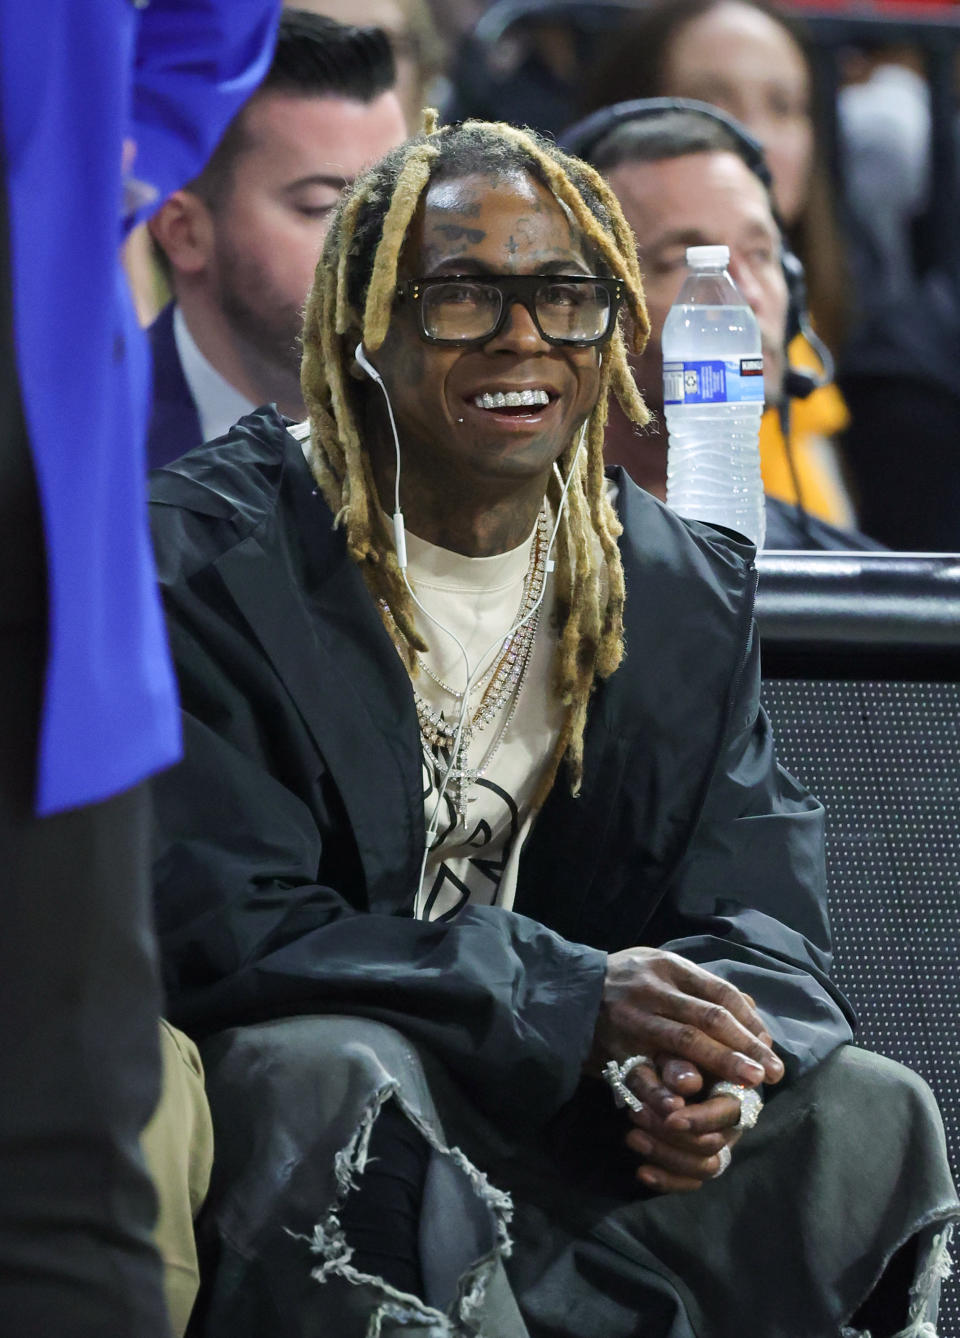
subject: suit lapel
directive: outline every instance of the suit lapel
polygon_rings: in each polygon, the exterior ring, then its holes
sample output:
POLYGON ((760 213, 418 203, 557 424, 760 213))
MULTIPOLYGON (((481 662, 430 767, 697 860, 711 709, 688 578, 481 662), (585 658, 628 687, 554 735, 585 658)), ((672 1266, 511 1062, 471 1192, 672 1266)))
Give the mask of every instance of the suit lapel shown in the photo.
POLYGON ((153 364, 152 408, 147 443, 149 469, 162 467, 200 444, 203 439, 199 417, 185 378, 177 351, 173 327, 173 303, 163 309, 148 332, 153 364))

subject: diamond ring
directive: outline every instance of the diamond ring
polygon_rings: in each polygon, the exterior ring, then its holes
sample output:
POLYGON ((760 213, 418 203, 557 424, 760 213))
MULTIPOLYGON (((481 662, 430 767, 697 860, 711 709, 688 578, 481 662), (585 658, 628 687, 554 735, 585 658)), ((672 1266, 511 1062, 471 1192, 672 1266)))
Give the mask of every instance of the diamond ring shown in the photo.
POLYGON ((636 1113, 644 1109, 644 1104, 626 1084, 625 1079, 634 1068, 643 1065, 652 1065, 653 1061, 647 1055, 637 1054, 626 1059, 623 1063, 618 1065, 615 1060, 609 1061, 602 1070, 602 1076, 612 1089, 616 1105, 621 1108, 627 1106, 636 1113))
POLYGON ((725 1094, 737 1099, 740 1104, 740 1113, 738 1121, 734 1128, 738 1133, 753 1128, 757 1122, 764 1103, 759 1093, 754 1089, 729 1081, 719 1081, 710 1088, 710 1097, 725 1094))

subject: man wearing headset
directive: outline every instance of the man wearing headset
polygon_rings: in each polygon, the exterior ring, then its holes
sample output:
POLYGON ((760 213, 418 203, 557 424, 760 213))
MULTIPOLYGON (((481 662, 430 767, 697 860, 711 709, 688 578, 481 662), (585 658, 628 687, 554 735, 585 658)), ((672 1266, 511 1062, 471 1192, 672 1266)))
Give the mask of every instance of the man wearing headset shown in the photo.
POLYGON ((820 804, 777 766, 759 695, 752 548, 731 535, 678 518, 623 475, 603 479, 603 432, 608 397, 643 422, 617 311, 626 304, 638 352, 647 326, 634 242, 613 194, 582 164, 526 131, 478 122, 438 130, 432 124, 362 175, 333 217, 304 319, 302 383, 310 421, 288 425, 269 407, 154 476, 156 548, 184 705, 185 764, 156 787, 158 924, 173 1019, 202 1038, 218 1156, 202 1229, 207 1269, 195 1326, 208 1338, 477 1334, 490 1338, 739 1338, 744 1333, 821 1338, 851 1321, 883 1338, 933 1314, 929 1267, 957 1206, 934 1102, 919 1078, 850 1046, 849 1012, 829 980, 820 804))
MULTIPOLYGON (((785 249, 770 190, 769 175, 761 147, 734 119, 704 104, 680 99, 640 99, 599 111, 565 132, 560 141, 600 170, 613 188, 637 237, 651 327, 651 339, 632 365, 648 406, 657 413, 659 431, 649 427, 641 434, 614 405, 607 430, 606 459, 627 469, 636 482, 664 500, 666 491, 666 434, 662 422, 662 358, 660 340, 663 323, 686 275, 685 252, 688 245, 723 244, 730 248, 730 274, 754 312, 761 330, 766 403, 784 419, 783 440, 789 442, 790 401, 810 395, 821 378, 788 365, 786 348, 794 332, 802 326, 808 330, 801 263, 785 249)), ((803 509, 767 495, 767 547, 785 549, 868 549, 880 546, 855 531, 827 524, 803 509)))

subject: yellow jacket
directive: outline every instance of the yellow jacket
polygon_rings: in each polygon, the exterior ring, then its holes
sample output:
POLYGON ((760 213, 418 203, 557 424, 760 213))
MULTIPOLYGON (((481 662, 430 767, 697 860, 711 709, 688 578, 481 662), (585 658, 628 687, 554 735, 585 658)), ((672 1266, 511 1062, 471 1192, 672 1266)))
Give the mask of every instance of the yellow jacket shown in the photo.
MULTIPOLYGON (((831 453, 823 444, 847 427, 850 417, 838 388, 831 383, 812 393, 807 399, 794 401, 791 407, 791 436, 794 461, 806 508, 810 513, 836 525, 851 524, 852 509, 831 453)), ((776 408, 768 408, 762 418, 760 436, 761 467, 765 490, 768 494, 792 503, 798 501, 776 408)), ((789 348, 791 365, 814 369, 819 365, 802 335, 797 335, 789 348)))

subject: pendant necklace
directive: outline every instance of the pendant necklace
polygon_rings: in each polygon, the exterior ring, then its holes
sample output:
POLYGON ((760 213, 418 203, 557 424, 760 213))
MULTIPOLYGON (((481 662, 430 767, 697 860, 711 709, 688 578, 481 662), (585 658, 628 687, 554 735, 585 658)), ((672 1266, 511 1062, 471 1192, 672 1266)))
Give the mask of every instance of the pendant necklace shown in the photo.
MULTIPOLYGON (((438 788, 448 779, 448 791, 460 825, 465 825, 469 790, 485 772, 500 748, 514 716, 539 625, 540 609, 533 611, 542 595, 545 582, 548 520, 545 508, 540 513, 519 607, 514 622, 520 624, 503 641, 500 652, 490 669, 469 690, 471 695, 483 688, 477 708, 465 719, 456 751, 452 753, 465 694, 445 682, 416 654, 416 664, 456 705, 451 723, 444 712, 431 706, 414 687, 414 697, 423 747, 436 771, 438 788), (510 708, 478 766, 468 767, 468 753, 472 739, 500 715, 509 700, 510 708)), ((381 599, 381 609, 390 614, 389 606, 381 599)))

